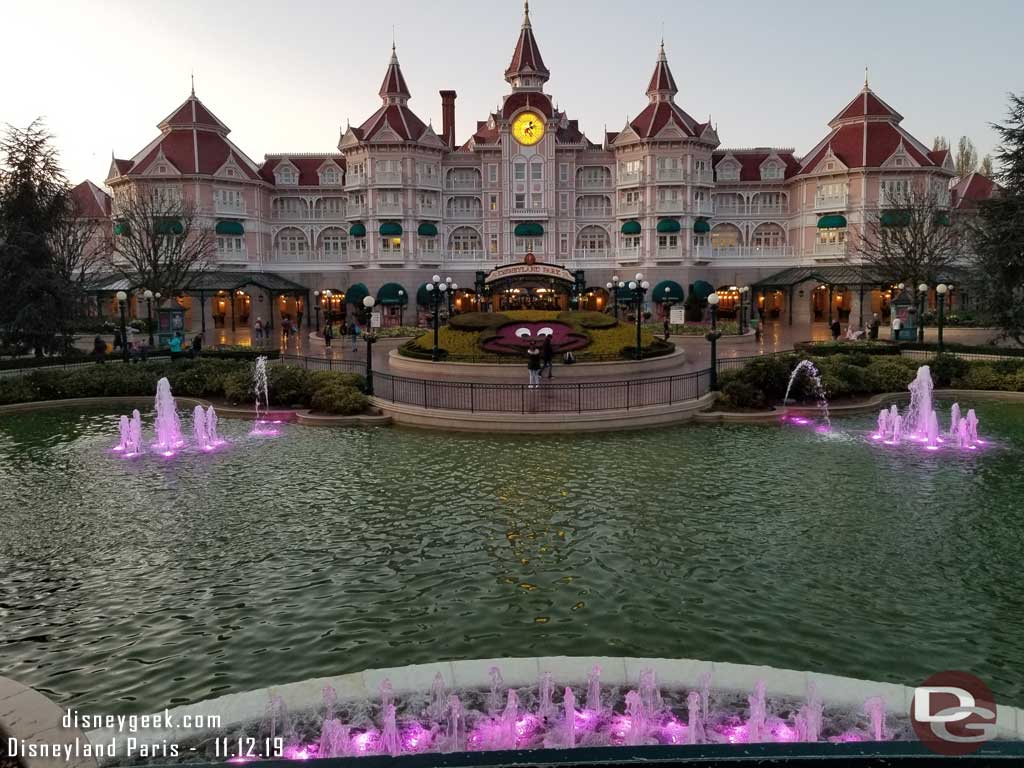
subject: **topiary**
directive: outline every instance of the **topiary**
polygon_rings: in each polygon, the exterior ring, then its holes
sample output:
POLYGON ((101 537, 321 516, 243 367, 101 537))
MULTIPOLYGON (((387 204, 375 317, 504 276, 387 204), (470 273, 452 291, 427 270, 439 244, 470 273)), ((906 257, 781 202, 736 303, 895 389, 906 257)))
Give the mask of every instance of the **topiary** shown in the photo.
POLYGON ((332 371, 317 371, 310 374, 311 391, 315 393, 319 389, 337 384, 352 387, 365 392, 366 383, 364 375, 355 373, 347 373, 332 371))
POLYGON ((335 382, 321 387, 313 393, 311 404, 313 410, 340 415, 351 415, 364 413, 370 403, 364 394, 353 387, 344 385, 339 382, 335 382))
POLYGON ((268 383, 268 393, 270 404, 284 406, 289 406, 299 404, 305 405, 309 402, 312 393, 311 374, 306 370, 297 366, 287 365, 276 365, 267 367, 268 383))
POLYGON ((796 363, 796 358, 788 356, 766 356, 750 361, 743 369, 743 378, 756 389, 762 392, 767 401, 773 402, 782 400, 789 382, 792 370, 796 363))

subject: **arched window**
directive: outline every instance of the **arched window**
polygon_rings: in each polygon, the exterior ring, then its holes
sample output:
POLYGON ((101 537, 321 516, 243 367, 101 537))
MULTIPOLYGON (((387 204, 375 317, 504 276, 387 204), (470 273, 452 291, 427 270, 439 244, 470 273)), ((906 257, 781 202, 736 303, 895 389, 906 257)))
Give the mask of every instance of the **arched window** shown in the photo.
POLYGON ((755 230, 751 239, 751 245, 756 248, 777 248, 785 245, 786 235, 784 230, 780 225, 773 223, 760 224, 755 230))
POLYGON ((347 235, 345 231, 339 228, 332 227, 324 230, 320 236, 320 249, 323 255, 324 260, 329 261, 340 261, 347 251, 347 235))
POLYGON ((712 229, 711 236, 711 243, 714 248, 735 248, 743 245, 743 239, 742 234, 737 226, 730 224, 718 224, 712 229))
POLYGON ((587 226, 582 229, 577 236, 576 249, 588 252, 606 252, 609 246, 609 238, 606 230, 597 226, 587 226))
POLYGON ((453 253, 461 253, 478 252, 482 250, 482 242, 479 234, 475 229, 468 227, 458 227, 451 234, 449 238, 449 251, 453 253))
POLYGON ((298 259, 308 257, 309 249, 309 243, 305 235, 301 230, 294 228, 285 228, 278 232, 275 241, 275 252, 283 258, 298 259))

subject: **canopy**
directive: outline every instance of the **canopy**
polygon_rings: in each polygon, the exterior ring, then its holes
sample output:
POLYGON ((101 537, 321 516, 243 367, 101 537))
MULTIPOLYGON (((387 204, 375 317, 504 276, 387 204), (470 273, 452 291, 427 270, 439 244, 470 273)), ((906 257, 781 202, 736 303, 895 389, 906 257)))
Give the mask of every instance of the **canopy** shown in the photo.
POLYGON ((394 222, 383 222, 380 226, 379 231, 380 235, 390 237, 401 236, 403 232, 401 224, 394 222))
POLYGON ((951 221, 948 212, 942 211, 937 211, 934 216, 933 220, 936 225, 947 226, 951 226, 951 221))
POLYGON ((156 233, 162 235, 182 235, 184 231, 183 226, 179 220, 171 218, 156 219, 156 233))
POLYGON ((240 222, 232 220, 223 220, 217 222, 215 230, 217 235, 238 236, 244 236, 244 230, 243 226, 240 222))
POLYGON ((887 210, 881 214, 880 219, 881 226, 886 227, 904 227, 909 226, 911 218, 910 212, 905 210, 887 210))
POLYGON ((423 283, 418 289, 416 293, 416 300, 418 305, 426 307, 431 306, 431 298, 432 292, 427 290, 427 283, 423 283))
POLYGON ((438 232, 436 224, 429 222, 420 223, 417 231, 419 236, 430 237, 437 236, 438 232))
POLYGON ((711 227, 706 218, 699 218, 694 222, 693 231, 698 234, 705 234, 710 232, 711 227))
POLYGON ((830 214, 821 217, 817 223, 817 229, 847 228, 847 220, 843 215, 837 214, 830 214))
POLYGON ((691 285, 691 294, 695 295, 702 300, 706 299, 709 295, 715 291, 714 287, 706 281, 698 280, 691 285))
POLYGON ((639 235, 641 232, 641 226, 639 222, 635 220, 630 220, 622 224, 621 233, 625 235, 639 235))
POLYGON ((392 282, 383 285, 379 290, 377 296, 377 302, 381 304, 394 305, 404 305, 408 304, 408 294, 400 284, 392 282))
POLYGON ((363 283, 356 283, 346 291, 345 298, 346 303, 354 305, 361 308, 363 305, 363 299, 370 294, 367 288, 363 283))
POLYGON ((120 221, 115 223, 114 230, 114 234, 122 236, 128 235, 130 232, 130 227, 127 221, 120 221))
POLYGON ((671 234, 680 232, 681 228, 679 221, 676 219, 660 219, 657 225, 657 232, 663 234, 671 234))
POLYGON ((652 300, 659 303, 670 302, 681 302, 684 298, 684 290, 681 285, 674 281, 670 280, 663 280, 656 285, 652 293, 652 300))
POLYGON ((514 237, 538 237, 543 236, 544 232, 543 226, 539 223, 535 222, 523 222, 516 225, 514 229, 514 237))
POLYGON ((351 225, 350 229, 349 234, 353 237, 361 238, 366 236, 366 230, 365 225, 361 222, 357 221, 351 225))

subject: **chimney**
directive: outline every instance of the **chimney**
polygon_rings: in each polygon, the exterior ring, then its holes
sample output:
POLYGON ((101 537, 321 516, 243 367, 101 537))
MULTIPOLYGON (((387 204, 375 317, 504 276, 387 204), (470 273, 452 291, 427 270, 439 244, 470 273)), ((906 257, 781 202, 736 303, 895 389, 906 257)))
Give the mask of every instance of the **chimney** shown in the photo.
POLYGON ((457 95, 455 90, 443 90, 438 93, 440 93, 442 106, 442 139, 450 149, 454 149, 455 145, 455 102, 457 95))

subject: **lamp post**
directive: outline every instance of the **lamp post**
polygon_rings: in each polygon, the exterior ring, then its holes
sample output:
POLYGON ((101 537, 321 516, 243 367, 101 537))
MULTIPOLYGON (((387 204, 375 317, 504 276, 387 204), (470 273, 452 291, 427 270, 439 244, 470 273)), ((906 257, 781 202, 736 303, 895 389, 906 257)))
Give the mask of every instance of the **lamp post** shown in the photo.
POLYGON ((918 337, 918 342, 923 343, 924 341, 924 315, 926 304, 928 285, 922 282, 918 285, 919 297, 918 337))
POLYGON ((430 282, 426 283, 425 287, 431 298, 433 322, 433 336, 432 361, 437 361, 439 358, 439 309, 442 298, 447 291, 450 279, 447 281, 442 280, 439 275, 434 274, 430 282))
POLYGON ((635 276, 635 279, 629 283, 629 288, 636 306, 636 345, 635 356, 637 360, 642 360, 642 322, 643 300, 646 293, 650 287, 649 282, 643 279, 643 274, 638 272, 635 276))
POLYGON ((401 327, 403 324, 405 297, 405 293, 403 289, 399 289, 398 292, 400 316, 400 321, 399 326, 401 327))
POLYGON ((316 333, 320 333, 320 302, 321 292, 317 289, 314 293, 314 304, 315 320, 316 324, 315 329, 316 333))
POLYGON ((750 294, 750 290, 749 286, 743 286, 738 289, 740 296, 739 321, 739 335, 742 336, 744 334, 748 324, 748 308, 753 305, 748 302, 748 298, 750 294))
POLYGON ((606 284, 606 289, 609 290, 612 295, 613 301, 613 311, 616 322, 618 319, 618 293, 617 288, 623 286, 618 275, 613 275, 611 281, 606 284))
POLYGON ((122 357, 124 362, 129 362, 129 352, 127 344, 126 309, 127 293, 121 289, 115 294, 119 305, 120 317, 120 325, 122 345, 122 357))
POLYGON ((330 326, 333 322, 333 291, 326 289, 321 292, 321 296, 323 301, 324 310, 324 324, 330 326))
POLYGON ((376 336, 373 332, 371 325, 372 315, 373 308, 375 304, 375 297, 368 295, 363 298, 364 316, 364 338, 367 345, 366 370, 366 394, 373 396, 373 390, 372 345, 376 340, 376 336))
POLYGON ((452 305, 454 292, 458 290, 458 284, 451 281, 451 278, 445 278, 449 289, 446 291, 447 307, 447 316, 449 323, 452 313, 452 305))
POLYGON ((710 294, 707 299, 710 308, 711 326, 711 331, 706 335, 711 347, 710 385, 710 390, 714 391, 718 390, 717 364, 717 340, 719 336, 717 329, 717 308, 720 301, 719 295, 715 292, 710 294))
POLYGON ((146 289, 143 294, 147 304, 147 317, 148 343, 150 347, 154 346, 152 311, 152 300, 154 295, 152 291, 148 289, 146 289))
POLYGON ((937 301, 937 321, 938 351, 941 355, 943 351, 943 334, 944 312, 945 296, 950 287, 940 282, 936 287, 937 301))

